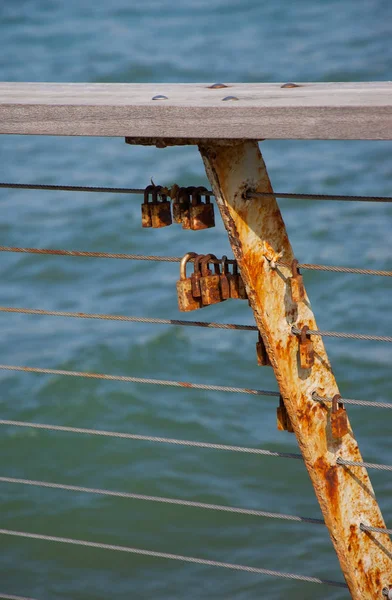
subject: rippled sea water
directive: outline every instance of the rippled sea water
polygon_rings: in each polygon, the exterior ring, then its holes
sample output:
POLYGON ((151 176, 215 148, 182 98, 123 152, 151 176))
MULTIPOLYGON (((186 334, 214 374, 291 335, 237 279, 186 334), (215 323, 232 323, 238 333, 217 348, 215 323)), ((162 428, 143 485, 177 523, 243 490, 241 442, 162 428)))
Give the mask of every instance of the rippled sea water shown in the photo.
MULTIPOLYGON (((6 81, 117 82, 180 82, 363 81, 392 79, 390 34, 392 10, 391 0, 278 0, 261 4, 258 0, 160 1, 3 0, 0 6, 0 79, 6 81)), ((305 467, 297 461, 123 440, 1 427, 2 475, 319 517, 320 513, 305 467)), ((0 484, 1 527, 136 547, 343 580, 327 531, 324 527, 56 490, 0 484)), ((0 374, 1 418, 119 431, 296 452, 296 439, 275 429, 276 401, 271 398, 9 372, 0 374)), ((2 314, 0 342, 1 363, 277 389, 271 373, 255 366, 254 333, 45 317, 2 314)), ((25 595, 41 600, 57 599, 152 598, 275 599, 348 598, 346 590, 108 551, 0 536, 0 593, 25 595)), ((139 198, 123 195, 1 190, 1 245, 58 248, 180 256, 190 250, 232 254, 220 219, 215 230, 195 233, 172 227, 161 230, 141 230, 139 198)), ((0 259, 1 305, 10 306, 181 319, 175 299, 179 265, 1 253, 0 259)), ((156 183, 208 184, 197 148, 147 148, 127 146, 121 138, 64 138, 3 136, 0 140, 1 181, 143 187, 153 178, 156 183)), ((391 204, 279 201, 296 255, 301 261, 392 270, 391 204)), ((391 142, 265 141, 261 147, 276 191, 391 195, 391 142)), ((392 335, 389 279, 306 271, 304 278, 321 329, 392 335)), ((343 396, 392 402, 390 380, 391 348, 388 344, 327 339, 326 345, 343 396)), ((350 407, 350 418, 366 460, 392 463, 389 418, 385 411, 350 407)), ((227 302, 196 313, 200 319, 251 324, 253 320, 247 303, 227 302)), ((388 525, 392 525, 392 483, 389 474, 374 472, 371 477, 388 525)))

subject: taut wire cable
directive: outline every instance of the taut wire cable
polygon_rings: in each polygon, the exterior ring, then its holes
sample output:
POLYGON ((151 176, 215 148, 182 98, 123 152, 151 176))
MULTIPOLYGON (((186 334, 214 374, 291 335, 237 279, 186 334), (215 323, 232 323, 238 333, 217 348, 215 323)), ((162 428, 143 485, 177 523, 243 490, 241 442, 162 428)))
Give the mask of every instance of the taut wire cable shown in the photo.
MULTIPOLYGON (((71 256, 74 257, 99 258, 118 259, 177 263, 181 262, 182 257, 161 256, 149 255, 142 255, 123 253, 100 252, 72 250, 55 249, 0 246, 0 252, 21 253, 25 253, 45 255, 71 256)), ((366 269, 315 264, 303 263, 299 263, 298 268, 306 269, 359 274, 385 276, 392 277, 392 271, 366 269)), ((279 261, 275 264, 279 266, 291 267, 290 264, 284 261, 279 261)), ((221 264, 221 260, 211 259, 211 263, 221 264)), ((233 259, 228 259, 226 264, 233 264, 237 262, 233 259)), ((193 262, 193 257, 188 261, 193 262)))
MULTIPOLYGON (((388 342, 391 343, 392 341, 392 336, 381 336, 369 334, 360 334, 330 331, 312 330, 307 330, 307 335, 315 335, 323 337, 331 337, 347 339, 365 340, 372 341, 388 342)), ((293 325, 292 329, 292 333, 296 335, 301 335, 301 330, 293 325)))
POLYGON ((363 531, 367 531, 372 532, 387 534, 389 535, 392 534, 392 529, 382 528, 365 525, 366 524, 361 523, 360 525, 360 529, 363 531))
POLYGON ((277 397, 281 396, 279 392, 254 389, 232 387, 206 384, 199 384, 187 382, 163 380, 116 375, 75 371, 71 371, 58 369, 18 366, 0 364, 0 370, 5 370, 44 374, 48 374, 77 377, 137 383, 143 384, 169 386, 175 387, 199 389, 211 391, 220 391, 234 393, 242 393, 256 395, 277 397))
POLYGON ((161 437, 127 433, 121 432, 66 426, 12 420, 0 419, 0 425, 44 430, 77 434, 83 434, 107 437, 119 439, 125 439, 148 442, 170 444, 182 446, 234 452, 274 457, 278 457, 299 460, 303 460, 301 454, 266 450, 257 448, 245 447, 212 443, 161 437))
POLYGON ((141 323, 146 323, 170 325, 187 326, 233 330, 258 331, 257 326, 236 324, 181 320, 139 317, 120 315, 115 315, 95 313, 89 313, 62 311, 55 311, 39 309, 34 309, 7 307, 0 306, 0 312, 37 315, 42 316, 53 316, 64 317, 121 321, 141 323))
MULTIPOLYGON (((134 194, 139 195, 144 194, 145 188, 130 188, 87 186, 63 185, 34 184, 0 183, 0 188, 17 189, 23 189, 49 191, 95 192, 106 193, 134 194)), ((289 199, 322 200, 347 201, 391 202, 392 198, 383 196, 366 196, 332 195, 289 193, 274 192, 270 193, 249 192, 247 194, 247 198, 256 198, 273 197, 289 199)), ((213 190, 207 190, 205 193, 210 196, 214 196, 213 190)))
POLYGON ((266 518, 325 525, 324 521, 321 519, 269 512, 253 509, 248 509, 207 503, 155 496, 124 492, 114 491, 103 489, 41 481, 17 478, 5 477, 0 477, 0 482, 5 483, 18 484, 77 492, 87 493, 120 498, 161 503, 202 509, 219 511, 266 518))
POLYGON ((5 535, 54 542, 108 550, 124 552, 133 554, 197 564, 217 567, 259 574, 312 583, 323 584, 341 588, 349 587, 343 582, 332 581, 308 576, 294 574, 256 567, 229 563, 206 559, 148 550, 137 548, 97 542, 38 534, 5 529, 0 529, 0 535, 5 535))

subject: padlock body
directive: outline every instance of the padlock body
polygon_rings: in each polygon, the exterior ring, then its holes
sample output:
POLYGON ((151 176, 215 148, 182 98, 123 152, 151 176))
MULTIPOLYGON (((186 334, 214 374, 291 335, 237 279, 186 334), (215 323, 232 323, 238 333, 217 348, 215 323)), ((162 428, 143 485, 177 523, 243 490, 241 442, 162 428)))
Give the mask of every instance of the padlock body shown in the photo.
POLYGON ((162 202, 154 202, 150 204, 151 210, 152 228, 160 228, 168 226, 172 224, 171 207, 171 203, 167 201, 162 202))
POLYGON ((172 218, 174 223, 178 223, 178 224, 182 223, 182 205, 180 202, 176 201, 172 203, 172 218))
POLYGON ((314 350, 312 341, 310 339, 306 339, 304 342, 300 342, 299 347, 299 359, 301 368, 306 369, 311 368, 314 364, 314 350))
POLYGON ((151 208, 151 204, 149 203, 144 203, 141 205, 142 221, 142 227, 145 228, 151 228, 152 226, 151 208))
POLYGON ((260 338, 258 342, 256 344, 256 348, 257 362, 258 366, 271 366, 271 363, 264 343, 261 338, 260 338))
POLYGON ((222 300, 226 300, 231 298, 230 291, 230 283, 231 275, 228 273, 222 273, 220 277, 220 282, 221 294, 222 300))
POLYGON ((348 428, 348 422, 346 410, 342 407, 338 407, 337 411, 331 413, 331 430, 333 438, 340 438, 347 434, 349 429, 348 428))
POLYGON ((241 276, 238 274, 233 274, 230 279, 230 298, 237 299, 248 299, 248 297, 244 283, 241 276))
POLYGON ((192 283, 190 278, 185 279, 177 281, 177 288, 178 304, 180 312, 187 312, 191 311, 196 310, 202 307, 201 298, 194 298, 192 292, 192 283))
POLYGON ((292 425, 288 414, 286 409, 284 405, 280 405, 282 406, 277 407, 277 429, 281 431, 287 431, 292 433, 293 431, 292 425))
POLYGON ((200 284, 201 274, 197 272, 195 274, 195 272, 191 274, 192 293, 195 298, 201 298, 202 294, 201 293, 201 289, 200 284))
POLYGON ((215 227, 214 208, 213 204, 199 203, 201 204, 190 205, 190 225, 192 230, 200 230, 215 227))
POLYGON ((304 300, 305 294, 302 275, 297 275, 290 278, 292 302, 298 303, 304 300))
POLYGON ((202 304, 205 306, 221 302, 222 300, 220 285, 220 275, 216 274, 205 276, 200 277, 200 286, 202 298, 202 304))
POLYGON ((181 206, 181 218, 182 228, 187 230, 191 230, 190 211, 190 207, 189 203, 183 203, 181 206))

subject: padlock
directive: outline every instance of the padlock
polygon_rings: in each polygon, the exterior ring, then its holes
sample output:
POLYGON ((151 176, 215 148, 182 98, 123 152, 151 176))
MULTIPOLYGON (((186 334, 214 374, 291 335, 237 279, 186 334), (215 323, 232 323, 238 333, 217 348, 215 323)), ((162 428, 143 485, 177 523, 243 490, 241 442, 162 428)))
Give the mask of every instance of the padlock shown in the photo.
POLYGON ((277 429, 281 431, 287 431, 292 433, 294 431, 292 426, 291 421, 286 408, 284 404, 282 396, 280 396, 279 401, 279 405, 277 408, 277 429))
POLYGON ((332 399, 331 422, 331 430, 333 438, 340 438, 347 434, 349 430, 348 425, 347 413, 341 400, 341 396, 337 393, 332 399))
POLYGON ((186 276, 186 266, 190 259, 196 257, 196 253, 192 252, 188 252, 182 259, 180 265, 180 280, 176 283, 177 289, 179 311, 186 312, 198 309, 202 307, 201 298, 194 298, 192 292, 192 283, 191 278, 186 276))
POLYGON ((197 255, 194 260, 194 271, 191 276, 192 286, 192 293, 194 298, 201 298, 202 294, 201 295, 200 280, 202 276, 201 269, 201 260, 204 259, 204 255, 197 255))
POLYGON ((292 262, 292 275, 290 279, 291 293, 292 300, 294 303, 298 303, 304 300, 305 292, 303 282, 303 278, 299 271, 298 266, 298 260, 294 259, 292 262))
POLYGON ((230 279, 230 297, 236 299, 248 299, 248 297, 244 283, 241 276, 238 271, 238 265, 236 260, 233 266, 233 273, 230 279))
POLYGON ((222 267, 220 277, 220 284, 222 300, 226 300, 230 298, 230 281, 232 276, 228 269, 228 261, 227 256, 222 256, 222 267))
POLYGON ((313 343, 310 338, 308 332, 309 328, 308 326, 304 326, 301 331, 299 338, 299 360, 301 368, 306 369, 310 369, 314 364, 314 352, 313 343))
POLYGON ((154 186, 152 192, 153 200, 150 206, 152 225, 153 228, 160 228, 168 226, 172 224, 171 207, 171 202, 167 200, 167 195, 161 192, 161 186, 154 186), (158 200, 158 195, 161 195, 161 200, 158 200))
POLYGON ((182 225, 182 229, 191 229, 190 222, 190 203, 191 193, 189 190, 189 188, 181 187, 178 194, 178 207, 176 207, 176 214, 179 221, 182 225))
POLYGON ((150 194, 152 194, 154 187, 153 185, 150 185, 145 188, 144 193, 144 200, 141 206, 142 216, 142 228, 151 228, 152 226, 151 204, 149 201, 150 194))
POLYGON ((258 335, 258 343, 257 341, 256 346, 257 364, 260 366, 271 366, 271 364, 265 345, 260 333, 258 335))
POLYGON ((192 200, 190 208, 190 222, 192 230, 202 230, 207 228, 211 228, 215 226, 214 211, 214 207, 210 200, 210 196, 206 194, 207 190, 205 187, 201 186, 194 189, 192 193, 192 200), (205 197, 205 203, 203 203, 201 197, 203 194, 205 197))
POLYGON ((179 199, 181 188, 175 183, 170 190, 170 196, 172 200, 172 218, 174 223, 182 223, 181 210, 181 205, 179 199))
POLYGON ((207 306, 213 304, 221 302, 222 298, 220 284, 220 270, 218 262, 214 262, 214 275, 208 267, 209 263, 217 260, 216 256, 212 254, 207 254, 201 261, 201 266, 202 276, 200 279, 200 286, 202 297, 202 302, 203 306, 207 306))

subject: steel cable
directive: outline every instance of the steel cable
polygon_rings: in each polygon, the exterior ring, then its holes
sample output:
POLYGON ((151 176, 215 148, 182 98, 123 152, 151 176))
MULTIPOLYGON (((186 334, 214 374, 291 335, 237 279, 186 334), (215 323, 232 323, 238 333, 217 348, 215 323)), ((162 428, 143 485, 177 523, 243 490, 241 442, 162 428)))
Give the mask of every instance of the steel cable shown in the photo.
POLYGON ((367 531, 372 532, 387 534, 389 535, 392 534, 392 529, 382 528, 365 525, 366 524, 361 523, 360 525, 360 529, 363 531, 367 531))
MULTIPOLYGON (((346 267, 326 265, 306 263, 298 263, 297 267, 302 269, 309 270, 318 270, 323 271, 344 273, 359 274, 368 275, 383 276, 392 277, 392 271, 378 270, 346 267)), ((278 266, 282 266, 286 267, 291 268, 291 263, 284 261, 279 260, 275 264, 278 266)))
POLYGON ((127 188, 105 187, 86 186, 64 185, 33 184, 1 183, 0 184, 0 188, 33 190, 52 191, 61 191, 84 192, 116 193, 125 194, 144 194, 144 189, 138 188, 127 188))
MULTIPOLYGON (((96 319, 143 323, 162 324, 222 329, 252 331, 258 331, 257 326, 236 324, 224 324, 212 322, 190 321, 171 319, 165 319, 119 315, 112 315, 97 313, 88 313, 37 309, 6 307, 0 306, 0 312, 10 313, 66 317, 75 318, 96 319)), ((331 336, 341 338, 392 342, 392 337, 336 332, 313 330, 308 330, 309 335, 331 336)), ((292 333, 299 335, 302 331, 296 327, 292 327, 292 333)))
MULTIPOLYGON (((134 194, 140 195, 144 193, 144 188, 129 188, 107 187, 88 186, 35 184, 0 183, 0 188, 17 189, 23 189, 49 191, 97 192, 106 193, 134 194)), ((354 201, 387 202, 392 202, 392 198, 383 196, 361 196, 339 195, 303 194, 274 192, 270 193, 248 192, 247 195, 248 198, 254 198, 275 197, 289 199, 323 200, 354 201)), ((213 190, 206 190, 207 195, 214 196, 213 190)))
MULTIPOLYGON (((46 255, 71 256, 76 257, 118 259, 177 263, 181 262, 182 257, 147 255, 142 255, 122 253, 99 252, 56 249, 46 249, 0 246, 0 252, 23 253, 46 255)), ((336 272, 361 274, 383 276, 392 276, 392 271, 365 269, 324 265, 303 263, 299 263, 298 268, 313 270, 331 271, 336 272)), ((278 261, 276 265, 290 268, 291 264, 284 261, 278 261)), ((226 264, 233 264, 237 262, 233 259, 228 259, 226 264)), ((217 260, 211 259, 211 263, 221 264, 221 260, 217 260)), ((193 262, 193 257, 188 261, 193 262)))
POLYGON ((208 566, 212 566, 270 576, 313 583, 323 584, 343 588, 349 587, 345 583, 341 582, 326 580, 314 577, 307 576, 288 573, 261 568, 229 563, 206 559, 148 550, 143 549, 89 541, 31 533, 4 529, 0 529, 0 534, 25 538, 56 542, 108 550, 124 552, 133 554, 197 564, 208 566))
POLYGON ((359 467, 377 469, 377 470, 392 471, 392 466, 383 464, 364 462, 358 462, 344 459, 340 457, 338 457, 336 462, 340 465, 347 466, 359 467))
MULTIPOLYGON (((392 336, 380 336, 368 334, 361 334, 338 332, 331 331, 311 330, 310 329, 307 331, 307 335, 317 335, 323 337, 331 337, 347 339, 365 340, 372 341, 388 342, 391 343, 392 341, 392 336)), ((300 335, 302 330, 294 326, 292 328, 292 333, 296 335, 300 335)))
MULTIPOLYGON (((392 409, 392 403, 389 403, 374 401, 359 400, 355 399, 342 398, 341 400, 344 404, 370 407, 388 409, 392 409)), ((312 395, 313 400, 321 402, 332 402, 332 398, 326 397, 322 397, 317 394, 317 392, 313 392, 312 395)))
POLYGON ((19 484, 70 491, 94 494, 106 496, 123 498, 144 501, 148 501, 174 505, 233 513, 267 518, 324 525, 324 521, 321 519, 312 518, 268 512, 254 509, 249 509, 192 501, 163 497, 116 491, 94 488, 40 481, 26 479, 6 477, 0 477, 0 482, 4 483, 19 484))
POLYGON ((316 194, 285 193, 273 192, 272 193, 248 192, 246 196, 248 198, 264 198, 271 197, 289 199, 316 200, 325 201, 323 200, 336 201, 349 201, 372 202, 384 202, 388 203, 392 202, 392 197, 378 196, 338 195, 316 194))
POLYGON ((24 372, 68 376, 107 380, 128 382, 144 384, 168 386, 187 388, 199 389, 211 391, 220 391, 234 393, 244 393, 254 395, 280 397, 280 392, 253 389, 232 387, 206 384, 199 384, 186 382, 163 380, 116 375, 65 370, 33 367, 6 365, 0 364, 0 370, 20 371, 24 372))
POLYGON ((235 452, 258 455, 273 457, 279 457, 298 460, 302 460, 301 454, 273 451, 255 448, 237 446, 185 440, 178 439, 127 433, 121 432, 83 428, 21 421, 0 419, 0 425, 31 428, 52 431, 57 431, 76 434, 84 434, 114 438, 159 443, 164 443, 183 446, 235 452))
POLYGON ((0 312, 10 313, 65 317, 77 318, 109 320, 142 323, 162 324, 173 325, 223 329, 233 330, 258 331, 256 326, 236 324, 230 324, 210 322, 189 321, 172 319, 147 318, 143 317, 137 317, 121 315, 114 315, 94 313, 88 313, 61 311, 54 311, 38 309, 17 308, 0 306, 0 312))
POLYGON ((11 600, 36 600, 29 597, 25 597, 0 593, 0 599, 11 600))

